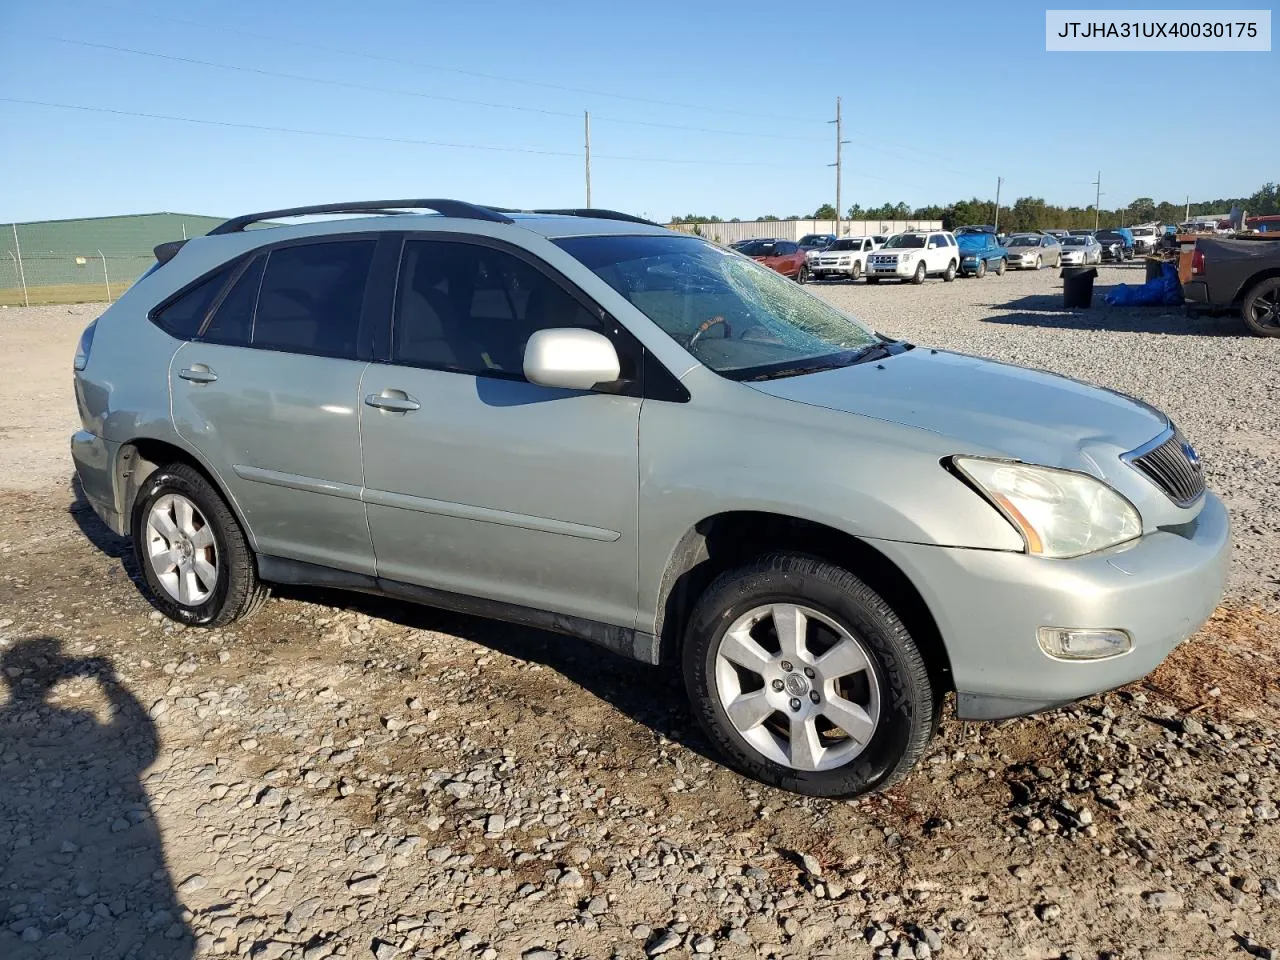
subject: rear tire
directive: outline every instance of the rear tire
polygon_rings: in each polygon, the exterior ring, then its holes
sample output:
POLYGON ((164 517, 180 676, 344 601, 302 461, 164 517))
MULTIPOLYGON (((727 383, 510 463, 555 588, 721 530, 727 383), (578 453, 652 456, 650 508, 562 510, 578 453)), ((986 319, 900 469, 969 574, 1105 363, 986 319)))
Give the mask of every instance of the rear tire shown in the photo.
POLYGON ((270 592, 258 579, 255 558, 239 523, 215 487, 196 468, 181 462, 161 466, 146 479, 135 500, 131 526, 136 559, 154 606, 172 620, 191 626, 218 627, 252 614, 264 604, 270 592))
POLYGON ((697 601, 686 629, 682 656, 685 681, 694 712, 704 731, 736 770, 770 785, 814 797, 848 797, 888 787, 905 775, 920 758, 937 728, 941 700, 931 684, 923 656, 892 608, 856 576, 830 563, 798 555, 774 554, 720 575, 697 601), (833 717, 853 727, 850 737, 833 717))
POLYGON ((1257 284, 1247 293, 1242 304, 1242 316, 1247 327, 1253 335, 1265 337, 1280 337, 1280 277, 1272 277, 1257 284))
POLYGON ((943 275, 944 282, 953 282, 957 273, 957 266, 955 260, 949 262, 946 270, 943 275))

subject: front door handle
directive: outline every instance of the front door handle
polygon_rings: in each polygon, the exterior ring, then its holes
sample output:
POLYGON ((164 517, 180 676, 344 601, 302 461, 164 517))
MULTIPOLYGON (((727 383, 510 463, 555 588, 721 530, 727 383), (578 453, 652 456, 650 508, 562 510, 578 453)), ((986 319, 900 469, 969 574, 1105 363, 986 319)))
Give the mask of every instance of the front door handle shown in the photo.
POLYGON ((207 365, 200 363, 195 363, 190 367, 179 370, 179 377, 185 380, 196 383, 210 383, 216 381, 219 377, 207 365))
POLYGON ((365 399, 365 403, 372 407, 396 413, 405 413, 418 410, 421 406, 420 402, 402 390, 384 389, 380 394, 368 394, 365 399))

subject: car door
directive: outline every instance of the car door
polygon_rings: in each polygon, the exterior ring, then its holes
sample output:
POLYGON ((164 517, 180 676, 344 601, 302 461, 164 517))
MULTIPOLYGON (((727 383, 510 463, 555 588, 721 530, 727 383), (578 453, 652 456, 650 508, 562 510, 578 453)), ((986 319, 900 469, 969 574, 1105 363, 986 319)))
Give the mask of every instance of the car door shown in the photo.
POLYGON ((941 234, 932 234, 928 236, 926 255, 927 270, 931 273, 941 273, 945 271, 947 263, 951 256, 951 251, 947 244, 945 236, 941 234))
MULTIPOLYGON (((605 328, 597 308, 571 285, 524 251, 475 238, 411 234, 403 242, 388 361, 371 365, 363 377, 361 415, 366 504, 379 577, 465 595, 632 628, 636 617, 639 396, 555 389, 528 383, 522 374, 524 345, 534 330, 559 327, 605 328)), ((633 358, 622 350, 623 376, 635 376, 633 358)))
POLYGON ((261 553, 367 573, 373 572, 373 551, 360 495, 362 484, 359 429, 359 388, 366 361, 361 355, 361 331, 373 306, 368 297, 377 237, 367 234, 276 246, 242 261, 194 340, 181 345, 169 364, 174 427, 217 475, 235 501, 261 553))

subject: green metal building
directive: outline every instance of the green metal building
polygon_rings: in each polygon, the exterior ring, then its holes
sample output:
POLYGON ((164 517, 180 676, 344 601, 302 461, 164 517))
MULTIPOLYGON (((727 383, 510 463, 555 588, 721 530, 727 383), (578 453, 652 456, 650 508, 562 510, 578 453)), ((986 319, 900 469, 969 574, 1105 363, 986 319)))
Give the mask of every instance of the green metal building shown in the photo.
POLYGON ((113 300, 154 262, 153 248, 159 243, 207 233, 226 218, 166 212, 135 215, 43 221, 0 225, 0 304, 81 302, 113 300))

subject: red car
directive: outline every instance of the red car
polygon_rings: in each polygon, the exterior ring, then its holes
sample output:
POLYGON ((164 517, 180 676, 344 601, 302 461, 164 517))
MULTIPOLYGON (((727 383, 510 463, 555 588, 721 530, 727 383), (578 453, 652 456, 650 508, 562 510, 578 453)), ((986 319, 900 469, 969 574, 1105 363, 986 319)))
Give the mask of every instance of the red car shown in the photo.
POLYGON ((761 239, 748 242, 738 247, 739 252, 791 279, 804 284, 809 278, 809 269, 806 259, 806 254, 796 242, 778 239, 761 239))

